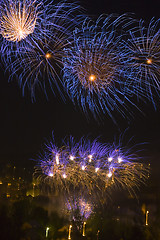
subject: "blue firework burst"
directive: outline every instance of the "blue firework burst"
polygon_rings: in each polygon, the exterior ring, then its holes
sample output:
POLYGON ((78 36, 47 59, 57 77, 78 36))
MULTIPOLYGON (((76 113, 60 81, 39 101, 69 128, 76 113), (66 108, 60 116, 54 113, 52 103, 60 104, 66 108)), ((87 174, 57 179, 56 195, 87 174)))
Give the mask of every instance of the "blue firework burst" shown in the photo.
POLYGON ((24 45, 32 39, 41 39, 41 33, 49 35, 49 31, 47 32, 43 30, 47 28, 42 27, 48 25, 50 21, 48 21, 50 17, 49 14, 49 10, 51 6, 51 2, 47 4, 47 1, 31 0, 19 0, 11 1, 13 0, 6 1, 8 0, 2 0, 0 6, 0 23, 1 45, 1 51, 2 57, 4 52, 8 53, 12 50, 14 50, 15 54, 19 51, 19 47, 24 45))
POLYGON ((122 143, 116 144, 101 144, 98 140, 90 141, 84 138, 82 138, 77 144, 72 137, 67 141, 63 141, 62 147, 58 148, 53 141, 46 145, 44 151, 40 156, 38 162, 35 172, 35 177, 40 180, 42 184, 47 183, 52 189, 57 190, 65 195, 69 193, 83 193, 86 197, 92 195, 92 199, 97 202, 98 197, 109 193, 111 189, 119 187, 126 189, 131 193, 134 193, 134 189, 139 187, 140 184, 147 178, 148 170, 145 166, 137 161, 139 158, 133 148, 122 147, 122 143))
POLYGON ((126 91, 130 91, 136 93, 138 98, 143 97, 147 98, 152 101, 155 106, 155 94, 159 95, 160 83, 159 78, 160 80, 160 31, 159 27, 160 19, 156 21, 153 17, 148 26, 148 27, 145 26, 144 21, 140 20, 139 26, 135 28, 130 30, 129 36, 122 42, 122 46, 121 50, 122 54, 122 58, 121 61, 125 63, 124 66, 124 70, 126 74, 126 91))
POLYGON ((85 113, 92 112, 96 118, 101 112, 105 113, 106 112, 114 119, 113 114, 114 110, 118 111, 125 117, 128 115, 129 107, 132 103, 128 97, 130 95, 124 94, 124 83, 125 81, 122 70, 121 51, 119 51, 119 42, 121 38, 121 34, 127 26, 131 24, 133 20, 129 18, 127 22, 126 14, 116 18, 114 15, 110 15, 104 18, 104 16, 100 17, 94 25, 91 21, 86 20, 81 29, 76 29, 74 32, 74 43, 69 48, 65 49, 66 53, 66 57, 63 58, 64 66, 63 73, 64 71, 64 82, 67 92, 74 103, 78 103, 79 105, 85 113))
POLYGON ((7 58, 7 63, 9 60, 9 64, 6 69, 10 72, 9 80, 13 80, 16 75, 16 79, 22 89, 22 94, 25 95, 25 90, 29 89, 33 101, 36 96, 35 92, 36 88, 40 87, 44 91, 47 97, 47 88, 52 90, 54 94, 58 90, 63 98, 63 95, 61 91, 62 87, 61 85, 60 70, 62 67, 62 57, 64 52, 63 49, 67 44, 66 39, 66 35, 61 35, 57 36, 54 32, 52 38, 41 37, 42 41, 35 42, 37 41, 32 42, 32 45, 29 44, 24 47, 20 47, 20 53, 18 53, 16 59, 13 51, 7 58))
POLYGON ((64 56, 64 52, 63 50, 69 42, 73 41, 72 32, 75 27, 80 24, 83 17, 80 13, 80 7, 75 3, 67 3, 64 1, 54 5, 54 1, 24 0, 17 0, 12 5, 12 1, 4 1, 1 7, 5 9, 1 12, 0 19, 0 31, 2 40, 1 47, 1 52, 2 60, 7 69, 10 73, 10 79, 16 76, 19 81, 19 83, 23 90, 23 95, 26 85, 31 91, 31 96, 35 98, 35 88, 39 85, 46 93, 46 86, 49 81, 49 88, 54 89, 53 84, 55 84, 59 92, 61 92, 59 85, 61 81, 60 78, 60 71, 62 67, 62 56, 64 56), (76 12, 78 16, 74 16, 76 12), (16 20, 12 20, 13 16, 16 20))

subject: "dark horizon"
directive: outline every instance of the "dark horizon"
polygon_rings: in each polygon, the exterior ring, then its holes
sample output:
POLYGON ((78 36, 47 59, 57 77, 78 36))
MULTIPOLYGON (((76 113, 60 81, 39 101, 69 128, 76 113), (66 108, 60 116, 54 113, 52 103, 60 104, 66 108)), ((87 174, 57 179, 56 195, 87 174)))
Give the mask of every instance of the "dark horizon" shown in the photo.
MULTIPOLYGON (((136 112, 135 117, 130 123, 122 118, 117 117, 118 121, 116 126, 107 114, 102 116, 102 121, 99 123, 91 117, 89 121, 78 107, 74 106, 71 101, 67 98, 65 104, 60 98, 56 97, 50 92, 49 95, 49 100, 46 99, 43 91, 39 90, 36 91, 36 102, 32 103, 29 92, 22 97, 22 91, 18 85, 16 79, 8 84, 8 76, 4 72, 5 70, 1 68, 0 76, 2 85, 0 90, 1 118, 1 142, 0 162, 2 165, 6 162, 14 162, 21 165, 21 160, 26 165, 30 165, 30 160, 28 159, 36 158, 36 155, 40 152, 44 142, 52 137, 52 130, 54 133, 56 142, 59 144, 64 137, 71 135, 78 139, 85 135, 91 137, 91 139, 101 136, 104 142, 113 142, 115 136, 117 137, 127 129, 128 141, 133 135, 135 143, 147 142, 146 149, 151 158, 154 157, 153 165, 158 169, 160 166, 159 160, 160 154, 159 144, 160 146, 160 139, 159 135, 160 131, 160 105, 157 104, 157 109, 155 112, 153 105, 149 102, 140 104, 144 114, 134 110, 136 112)), ((133 2, 118 0, 104 2, 104 1, 90 1, 81 1, 83 7, 85 7, 90 15, 98 16, 103 13, 115 13, 120 14, 128 12, 130 13, 134 13, 137 19, 143 18, 147 22, 153 17, 158 18, 160 4, 157 0, 151 1, 139 1, 137 0, 133 2)))

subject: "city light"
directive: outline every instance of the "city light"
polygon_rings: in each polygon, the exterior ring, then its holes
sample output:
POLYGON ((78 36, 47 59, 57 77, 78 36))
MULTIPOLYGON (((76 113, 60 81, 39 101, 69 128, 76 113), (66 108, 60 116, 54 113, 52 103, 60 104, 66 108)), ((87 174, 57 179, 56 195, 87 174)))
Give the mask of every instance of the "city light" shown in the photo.
POLYGON ((48 237, 49 231, 50 228, 48 226, 46 229, 46 239, 48 237))
POLYGON ((148 226, 148 221, 149 215, 149 211, 147 209, 146 214, 146 220, 145 225, 148 226))
POLYGON ((68 240, 72 239, 71 238, 71 233, 72 225, 70 225, 69 228, 68 240))
POLYGON ((83 225, 83 232, 82 236, 86 236, 85 229, 86 231, 86 222, 84 222, 83 225))

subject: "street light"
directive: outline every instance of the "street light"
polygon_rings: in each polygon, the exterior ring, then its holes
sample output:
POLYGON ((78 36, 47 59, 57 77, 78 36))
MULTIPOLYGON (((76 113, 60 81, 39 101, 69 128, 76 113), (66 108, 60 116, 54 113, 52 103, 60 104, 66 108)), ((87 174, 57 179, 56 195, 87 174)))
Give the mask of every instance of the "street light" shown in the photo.
POLYGON ((85 225, 86 227, 86 222, 84 222, 83 225, 83 232, 82 236, 85 236, 85 227, 86 229, 85 225))
POLYGON ((97 233, 97 240, 99 240, 99 236, 100 230, 98 230, 97 233))
POLYGON ((146 214, 146 220, 145 225, 148 226, 148 222, 149 212, 147 209, 146 214))
POLYGON ((46 239, 48 237, 49 229, 51 228, 47 227, 46 230, 46 239))
POLYGON ((32 197, 35 197, 35 188, 36 184, 34 182, 33 185, 33 192, 32 197))
POLYGON ((72 239, 71 238, 71 233, 72 225, 70 225, 69 228, 68 240, 72 239))

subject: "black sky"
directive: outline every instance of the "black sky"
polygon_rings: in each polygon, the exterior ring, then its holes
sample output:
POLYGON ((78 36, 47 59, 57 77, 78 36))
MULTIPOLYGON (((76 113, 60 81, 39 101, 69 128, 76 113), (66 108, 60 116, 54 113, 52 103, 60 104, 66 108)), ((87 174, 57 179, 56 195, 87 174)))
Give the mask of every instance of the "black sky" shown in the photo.
MULTIPOLYGON (((1 148, 0 155, 0 163, 2 164, 9 161, 14 163, 25 164, 29 165, 31 163, 28 159, 37 157, 36 155, 40 150, 45 140, 50 138, 53 130, 56 139, 58 142, 67 135, 72 135, 78 138, 84 135, 89 135, 93 137, 102 136, 103 140, 111 142, 114 140, 114 136, 119 134, 127 128, 128 140, 133 134, 135 143, 144 142, 148 142, 147 149, 153 161, 160 167, 160 159, 158 159, 160 155, 160 102, 157 107, 157 111, 155 111, 152 105, 148 103, 141 106, 145 114, 135 113, 135 119, 130 122, 118 118, 118 126, 116 126, 107 114, 103 117, 103 122, 97 123, 92 117, 89 121, 68 99, 65 104, 60 98, 56 98, 51 94, 49 94, 49 100, 47 100, 42 92, 37 91, 36 102, 32 103, 29 94, 27 94, 23 97, 20 89, 15 79, 13 82, 8 83, 7 74, 5 75, 2 69, 0 77, 1 81, 0 96, 0 121, 1 133, 0 144, 1 148)), ((117 0, 99 0, 95 1, 89 0, 81 1, 83 7, 85 7, 90 15, 97 15, 104 13, 116 13, 121 14, 126 12, 135 13, 135 15, 138 19, 142 18, 148 21, 153 17, 159 18, 160 3, 159 0, 148 1, 142 0, 127 1, 117 0)))

